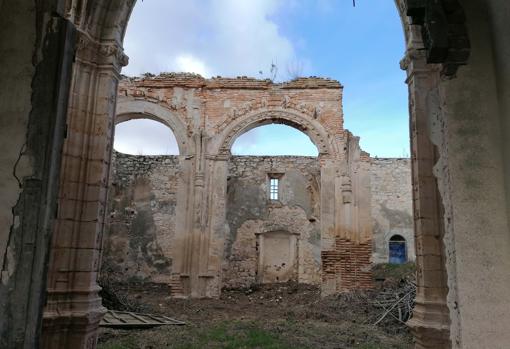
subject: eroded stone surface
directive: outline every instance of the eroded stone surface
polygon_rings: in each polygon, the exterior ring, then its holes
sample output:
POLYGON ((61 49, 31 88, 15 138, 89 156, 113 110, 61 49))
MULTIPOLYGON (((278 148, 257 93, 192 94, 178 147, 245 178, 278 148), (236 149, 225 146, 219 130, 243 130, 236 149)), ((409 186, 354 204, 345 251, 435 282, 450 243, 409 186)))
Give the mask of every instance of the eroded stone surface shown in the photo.
MULTIPOLYGON (((293 156, 232 156, 228 160, 226 216, 221 278, 223 287, 248 287, 255 283, 274 282, 293 280, 303 283, 321 285, 323 260, 327 263, 326 272, 340 265, 346 270, 351 270, 356 276, 349 280, 350 286, 344 288, 371 287, 370 274, 361 275, 368 272, 372 250, 370 244, 352 245, 349 240, 337 239, 335 243, 337 251, 322 253, 321 240, 320 161, 315 157, 293 156), (271 202, 269 195, 269 175, 278 174, 280 186, 279 199, 271 202), (354 255, 365 260, 365 266, 356 266, 354 255)), ((172 274, 176 272, 173 261, 182 258, 182 251, 175 248, 178 244, 176 233, 176 211, 178 187, 184 183, 180 180, 183 170, 180 156, 138 156, 115 153, 113 167, 110 220, 103 259, 103 269, 113 273, 123 281, 146 281, 173 284, 172 274)), ((370 159, 370 188, 372 200, 371 218, 375 227, 375 257, 382 262, 388 262, 387 243, 392 234, 401 234, 408 239, 410 258, 414 256, 413 234, 411 212, 410 159, 370 159)))
MULTIPOLYGON (((342 282, 351 270, 369 270, 371 252, 363 248, 366 258, 354 258, 349 266, 337 258, 338 238, 356 245, 371 246, 372 226, 370 211, 370 157, 359 148, 359 139, 343 128, 342 87, 337 81, 319 78, 303 78, 280 84, 245 77, 205 79, 197 75, 180 73, 124 80, 120 84, 118 102, 118 122, 136 118, 151 118, 167 125, 175 132, 181 156, 172 159, 148 158, 146 165, 139 159, 125 165, 131 170, 129 188, 122 188, 116 197, 112 219, 115 239, 110 242, 112 250, 124 251, 125 256, 114 255, 117 262, 126 263, 125 269, 135 268, 131 276, 171 283, 173 296, 200 297, 218 297, 221 287, 245 286, 255 282, 274 281, 294 279, 302 282, 320 284, 325 295, 357 286, 342 282), (294 127, 308 135, 319 150, 319 158, 253 158, 231 157, 230 148, 237 137, 255 127, 271 123, 282 123, 294 127), (267 189, 272 174, 280 179, 281 195, 276 202, 270 202, 267 189), (323 263, 334 265, 325 272, 321 273, 323 263), (166 168, 165 162, 177 165, 172 169, 166 168), (274 254, 281 254, 281 260, 276 260, 274 254)), ((116 173, 115 184, 121 189, 126 169, 121 166, 116 173)))
POLYGON ((414 261, 416 257, 415 253, 413 217, 412 204, 412 186, 411 163, 410 159, 398 159, 374 158, 371 162, 370 174, 371 184, 371 194, 372 202, 371 213, 373 218, 374 230, 374 253, 373 260, 377 263, 383 263, 388 262, 389 256, 388 244, 392 236, 399 235, 406 239, 407 260, 414 261))

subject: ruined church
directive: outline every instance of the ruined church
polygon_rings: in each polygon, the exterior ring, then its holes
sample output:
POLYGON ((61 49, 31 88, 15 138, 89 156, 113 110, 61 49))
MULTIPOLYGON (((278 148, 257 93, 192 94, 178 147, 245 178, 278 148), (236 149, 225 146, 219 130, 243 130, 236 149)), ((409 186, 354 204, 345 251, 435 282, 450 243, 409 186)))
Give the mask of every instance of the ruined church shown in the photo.
MULTIPOLYGON (((136 105, 141 113, 164 116, 180 138, 179 164, 187 174, 176 198, 187 198, 176 202, 175 244, 180 256, 171 251, 159 264, 162 271, 168 270, 184 293, 213 294, 219 292, 223 267, 236 252, 236 239, 243 236, 243 226, 232 225, 227 228, 229 174, 232 182, 235 166, 228 149, 237 136, 252 125, 276 119, 295 125, 307 133, 319 149, 320 187, 320 221, 321 256, 312 258, 322 264, 321 287, 324 292, 333 292, 349 285, 342 277, 341 249, 359 250, 372 239, 364 219, 364 197, 350 171, 364 168, 364 155, 342 126, 341 112, 329 108, 338 105, 339 89, 334 82, 318 81, 315 90, 325 105, 301 100, 296 84, 275 87, 263 82, 232 81, 232 85, 254 84, 254 89, 223 90, 220 79, 198 80, 167 95, 155 86, 124 87, 124 96, 116 96, 122 69, 129 61, 122 44, 135 0, 21 0, 0 2, 0 139, 2 143, 0 161, 0 259, 0 346, 7 348, 96 348, 99 324, 104 314, 97 279, 103 248, 103 235, 111 215, 108 200, 115 114, 136 105), (198 103, 204 96, 231 93, 223 102, 198 103), (178 123, 175 113, 179 110, 187 119, 178 123), (191 247, 201 249, 199 253, 189 253, 191 247), (178 98, 186 93, 198 98, 178 98), (335 201, 324 193, 335 193, 335 201), (187 230, 187 238, 178 235, 187 230)), ((506 348, 510 342, 510 304, 507 293, 510 286, 510 40, 510 9, 508 0, 395 0, 405 42, 400 65, 406 73, 409 97, 414 238, 416 250, 416 299, 412 317, 408 322, 417 349, 450 349, 506 348)), ((270 214, 251 217, 259 244, 271 240, 294 241, 294 232, 259 222, 270 214)), ((363 261, 349 261, 353 268, 364 272, 363 261)), ((282 175, 277 167, 263 175, 282 175)), ((145 190, 135 190, 132 195, 147 195, 145 190)), ((375 39, 368 36, 366 45, 371 45, 375 39)), ((369 59, 378 59, 376 48, 369 59)), ((390 207, 376 214, 392 213, 390 207)))
MULTIPOLYGON (((222 288, 248 287, 254 284, 293 281, 320 286, 323 295, 347 290, 372 288, 371 264, 374 244, 379 245, 376 251, 388 251, 391 237, 398 236, 408 243, 403 254, 414 254, 412 234, 410 168, 406 159, 372 159, 359 147, 359 139, 343 128, 342 86, 339 82, 321 78, 301 78, 280 84, 245 77, 205 79, 197 75, 181 73, 122 80, 119 88, 116 123, 141 117, 160 121, 175 133, 179 148, 179 156, 138 156, 115 153, 112 166, 110 204, 110 223, 106 235, 103 262, 124 281, 135 280, 169 284, 173 297, 218 297, 222 288), (232 156, 231 148, 236 138, 251 129, 270 123, 286 124, 304 132, 318 148, 319 157, 232 156), (384 227, 384 219, 391 214, 380 214, 389 204, 404 217, 400 222, 390 216, 392 227, 384 227), (390 173, 391 180, 385 177, 385 171, 390 173), (404 192, 400 200, 399 190, 404 192)), ((380 261, 388 261, 384 256, 378 256, 380 261)))

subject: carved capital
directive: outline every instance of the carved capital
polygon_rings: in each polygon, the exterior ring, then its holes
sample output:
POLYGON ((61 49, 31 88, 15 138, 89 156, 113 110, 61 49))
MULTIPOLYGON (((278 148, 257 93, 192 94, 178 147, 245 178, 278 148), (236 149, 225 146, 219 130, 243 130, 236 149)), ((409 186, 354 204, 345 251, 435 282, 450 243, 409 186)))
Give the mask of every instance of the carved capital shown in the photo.
POLYGON ((416 61, 418 60, 422 62, 425 62, 426 58, 425 53, 423 50, 413 49, 408 49, 406 52, 405 56, 401 59, 400 64, 400 68, 403 70, 408 70, 411 65, 411 63, 416 61))
POLYGON ((458 0, 405 0, 406 13, 411 19, 411 24, 420 26, 424 46, 426 54, 427 63, 438 64, 442 64, 442 76, 447 77, 453 77, 460 66, 467 64, 470 53, 470 44, 465 23, 465 14, 458 0))
POLYGON ((85 31, 79 31, 76 55, 77 60, 87 64, 98 66, 110 66, 118 72, 129 63, 129 57, 125 54, 122 45, 115 41, 108 41, 100 42, 93 39, 85 31))

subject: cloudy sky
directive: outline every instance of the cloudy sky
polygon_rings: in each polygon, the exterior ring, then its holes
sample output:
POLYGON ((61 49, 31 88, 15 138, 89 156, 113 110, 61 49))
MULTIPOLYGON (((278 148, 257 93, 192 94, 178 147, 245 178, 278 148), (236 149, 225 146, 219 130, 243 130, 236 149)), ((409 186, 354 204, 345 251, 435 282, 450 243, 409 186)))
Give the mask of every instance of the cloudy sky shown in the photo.
MULTIPOLYGON (((244 75, 263 78, 274 77, 270 67, 273 63, 277 66, 276 81, 287 80, 297 74, 301 76, 320 76, 338 79, 344 86, 344 98, 345 126, 361 138, 362 148, 374 156, 385 157, 407 156, 409 152, 407 97, 404 72, 400 70, 399 63, 404 51, 403 33, 394 2, 389 0, 357 0, 354 8, 351 0, 185 0, 138 0, 130 21, 125 40, 125 49, 130 58, 130 65, 123 70, 124 75, 136 76, 146 72, 153 73, 179 71, 196 72, 206 77, 244 75)), ((234 145, 233 154, 277 154, 316 155, 317 151, 306 135, 287 126, 272 125, 254 129, 240 137, 234 145)), ((159 154, 176 153, 175 141, 169 130, 152 121, 138 120, 117 125, 115 149, 134 154, 159 154)))

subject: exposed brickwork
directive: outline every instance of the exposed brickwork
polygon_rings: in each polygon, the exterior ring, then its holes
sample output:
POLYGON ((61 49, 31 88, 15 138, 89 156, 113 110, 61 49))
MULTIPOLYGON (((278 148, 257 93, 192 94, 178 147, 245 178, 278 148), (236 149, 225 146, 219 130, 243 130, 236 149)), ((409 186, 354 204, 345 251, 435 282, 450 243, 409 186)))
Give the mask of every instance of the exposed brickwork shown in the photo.
POLYGON ((323 268, 323 280, 334 279, 337 281, 337 289, 341 291, 347 291, 357 289, 369 289, 374 286, 371 268, 371 262, 370 258, 372 251, 372 245, 371 241, 360 243, 353 242, 342 238, 337 237, 335 241, 336 250, 332 251, 322 251, 321 255, 323 268))
MULTIPOLYGON (((179 171, 170 172, 178 185, 172 189, 163 173, 157 181, 166 181, 162 188, 174 191, 176 200, 150 216, 151 210, 158 205, 158 193, 147 195, 155 184, 152 177, 146 182, 137 180, 137 192, 144 193, 145 202, 138 209, 139 222, 150 228, 156 240, 149 251, 162 252, 143 257, 144 250, 128 259, 143 260, 142 265, 154 269, 153 264, 168 266, 166 275, 158 280, 173 283, 176 290, 182 289, 188 297, 218 297, 222 286, 245 286, 257 281, 268 282, 297 278, 301 283, 321 283, 321 250, 336 250, 336 232, 342 232, 339 237, 359 243, 368 243, 371 239, 369 155, 359 148, 359 138, 343 128, 342 86, 338 81, 315 77, 298 79, 281 84, 246 77, 205 79, 196 74, 164 74, 133 79, 125 79, 120 83, 117 110, 117 122, 146 117, 165 123, 174 131, 179 147, 179 171), (318 148, 318 159, 290 161, 279 170, 270 168, 275 161, 267 159, 260 160, 258 165, 239 162, 249 180, 237 175, 231 156, 231 147, 238 137, 252 128, 272 123, 286 124, 304 132, 318 148), (285 173, 281 184, 294 183, 282 192, 289 197, 276 205, 267 205, 265 189, 267 177, 266 168, 271 172, 285 173), (233 181, 239 180, 245 193, 237 204, 231 206, 230 195, 233 181)), ((333 280, 320 287, 325 296, 345 289, 341 273, 336 273, 333 280)), ((151 279, 162 273, 151 273, 151 279)), ((372 252, 366 251, 368 260, 372 252)))

